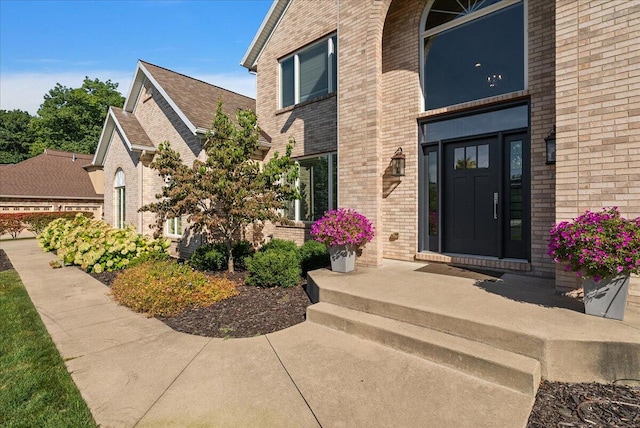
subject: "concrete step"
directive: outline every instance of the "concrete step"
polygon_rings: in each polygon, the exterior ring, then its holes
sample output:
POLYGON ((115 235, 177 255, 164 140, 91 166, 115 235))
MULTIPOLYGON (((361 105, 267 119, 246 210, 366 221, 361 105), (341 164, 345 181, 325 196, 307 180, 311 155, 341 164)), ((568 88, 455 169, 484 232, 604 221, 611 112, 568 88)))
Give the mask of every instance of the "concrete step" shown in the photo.
POLYGON ((410 306, 349 293, 349 292, 335 289, 323 288, 318 300, 354 310, 364 312, 441 332, 468 339, 541 361, 545 359, 545 341, 541 337, 493 325, 484 324, 475 320, 454 316, 431 309, 426 310, 417 305, 410 306))
POLYGON ((397 350, 415 355, 462 372, 509 388, 531 396, 535 396, 541 377, 541 368, 538 360, 472 340, 397 320, 355 310, 324 302, 309 306, 307 313, 308 321, 343 331, 350 334, 385 345, 397 350))

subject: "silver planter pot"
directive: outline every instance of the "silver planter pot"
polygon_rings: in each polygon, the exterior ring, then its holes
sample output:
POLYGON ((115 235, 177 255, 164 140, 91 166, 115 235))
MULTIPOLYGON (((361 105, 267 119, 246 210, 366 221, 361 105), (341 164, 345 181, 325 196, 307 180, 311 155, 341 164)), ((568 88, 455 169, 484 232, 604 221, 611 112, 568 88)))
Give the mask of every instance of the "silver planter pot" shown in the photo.
POLYGON ((332 271, 337 272, 345 273, 353 271, 355 268, 356 251, 354 246, 330 246, 328 249, 330 257, 332 271))
POLYGON ((620 320, 623 320, 626 304, 630 279, 630 274, 620 274, 620 275, 604 278, 597 282, 589 277, 583 279, 585 313, 591 315, 620 320))

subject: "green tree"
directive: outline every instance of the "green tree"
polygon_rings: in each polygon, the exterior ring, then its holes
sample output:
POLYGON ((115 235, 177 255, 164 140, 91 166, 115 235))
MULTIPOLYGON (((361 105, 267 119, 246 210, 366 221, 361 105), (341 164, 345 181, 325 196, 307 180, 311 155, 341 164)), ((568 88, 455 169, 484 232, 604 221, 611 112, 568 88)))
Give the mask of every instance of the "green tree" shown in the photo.
POLYGON ((28 112, 16 109, 10 111, 4 110, 0 110, 0 164, 17 163, 28 158, 30 146, 34 139, 32 133, 28 130, 32 117, 28 112))
POLYGON ((119 84, 109 81, 103 82, 85 77, 83 84, 80 88, 68 88, 59 83, 44 96, 44 101, 38 112, 38 116, 32 120, 32 130, 35 141, 31 148, 31 156, 40 154, 44 148, 50 148, 83 153, 91 153, 95 152, 102 128, 109 106, 123 107, 124 98, 117 90, 119 84))
POLYGON ((222 110, 223 105, 219 103, 211 132, 207 133, 204 144, 206 161, 195 160, 192 166, 185 165, 177 152, 172 149, 168 141, 160 145, 155 160, 150 164, 167 183, 160 194, 156 195, 158 201, 144 206, 140 210, 156 213, 156 236, 161 235, 165 220, 186 214, 195 232, 208 235, 209 239, 221 239, 229 253, 228 272, 234 272, 233 246, 241 237, 241 232, 245 226, 267 221, 288 223, 281 213, 286 201, 299 198, 299 194, 294 184, 298 176, 298 168, 290 159, 294 141, 290 140, 282 157, 277 151, 268 162, 261 164, 252 157, 258 149, 260 132, 255 113, 250 110, 239 110, 236 114, 238 128, 222 110))

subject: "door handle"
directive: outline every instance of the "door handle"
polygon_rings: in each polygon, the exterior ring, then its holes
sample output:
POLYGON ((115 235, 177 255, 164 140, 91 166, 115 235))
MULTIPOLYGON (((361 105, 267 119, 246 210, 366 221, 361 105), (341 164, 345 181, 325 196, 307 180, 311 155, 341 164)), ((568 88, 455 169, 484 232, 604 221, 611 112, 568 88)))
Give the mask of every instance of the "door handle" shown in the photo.
POLYGON ((498 194, 496 191, 493 195, 493 216, 494 220, 497 220, 498 218, 498 194))

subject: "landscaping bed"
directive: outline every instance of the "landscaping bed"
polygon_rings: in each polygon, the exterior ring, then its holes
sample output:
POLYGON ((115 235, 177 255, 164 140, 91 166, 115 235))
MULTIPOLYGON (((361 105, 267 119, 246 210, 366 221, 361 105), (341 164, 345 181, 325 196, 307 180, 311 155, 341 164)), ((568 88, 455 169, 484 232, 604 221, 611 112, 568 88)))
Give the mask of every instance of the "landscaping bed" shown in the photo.
MULTIPOLYGON (((237 273, 230 278, 241 284, 238 288, 239 294, 208 307, 197 309, 189 309, 174 317, 158 318, 177 331, 212 337, 249 337, 274 332, 304 321, 306 308, 310 303, 304 289, 304 284, 288 288, 273 287, 263 288, 243 285, 244 273, 237 273)), ((535 403, 528 422, 528 428, 565 427, 640 427, 640 388, 615 385, 592 383, 573 384, 543 381, 537 393, 535 403)), ((118 273, 113 271, 90 275, 107 285, 111 284, 118 273)), ((4 252, 0 249, 0 271, 11 269, 11 264, 4 252)), ((209 275, 226 275, 223 273, 209 273, 209 275)))

